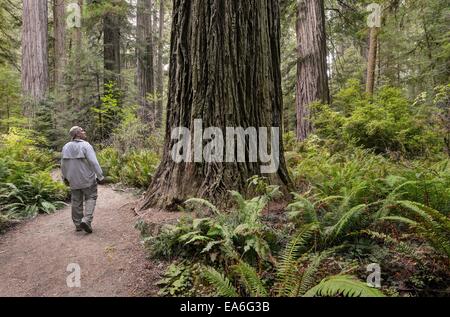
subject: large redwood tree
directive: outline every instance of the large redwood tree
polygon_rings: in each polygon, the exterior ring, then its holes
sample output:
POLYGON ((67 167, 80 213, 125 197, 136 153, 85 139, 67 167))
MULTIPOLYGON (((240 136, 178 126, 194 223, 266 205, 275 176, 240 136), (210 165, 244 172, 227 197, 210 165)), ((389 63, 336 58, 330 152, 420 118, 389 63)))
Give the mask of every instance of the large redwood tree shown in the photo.
MULTIPOLYGON (((169 89, 165 143, 162 161, 146 196, 138 208, 159 207, 172 209, 189 197, 202 197, 219 204, 224 203, 228 197, 227 190, 232 189, 244 191, 246 180, 254 175, 260 174, 261 162, 227 163, 201 163, 187 162, 175 163, 170 153, 178 140, 171 140, 172 129, 178 127, 186 127, 193 133, 194 119, 203 119, 203 127, 220 127, 224 132, 226 127, 279 127, 282 132, 282 103, 280 65, 280 28, 279 5, 277 0, 251 0, 241 1, 219 0, 210 1, 194 0, 174 0, 170 60, 169 89)), ((280 165, 277 172, 266 175, 272 183, 283 185, 290 184, 283 154, 281 134, 278 138, 280 146, 280 165)))

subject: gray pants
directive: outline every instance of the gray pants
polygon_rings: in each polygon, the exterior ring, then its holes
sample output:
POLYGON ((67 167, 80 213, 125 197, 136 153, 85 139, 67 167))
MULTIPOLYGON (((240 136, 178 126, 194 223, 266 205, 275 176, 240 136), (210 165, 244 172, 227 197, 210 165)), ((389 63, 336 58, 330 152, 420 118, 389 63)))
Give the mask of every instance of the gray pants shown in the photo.
POLYGON ((97 196, 97 184, 95 184, 88 188, 73 190, 71 190, 72 214, 72 218, 74 223, 76 227, 79 227, 82 221, 90 225, 91 225, 93 219, 93 215, 96 204, 97 196), (85 212, 83 215, 83 200, 85 203, 85 212))

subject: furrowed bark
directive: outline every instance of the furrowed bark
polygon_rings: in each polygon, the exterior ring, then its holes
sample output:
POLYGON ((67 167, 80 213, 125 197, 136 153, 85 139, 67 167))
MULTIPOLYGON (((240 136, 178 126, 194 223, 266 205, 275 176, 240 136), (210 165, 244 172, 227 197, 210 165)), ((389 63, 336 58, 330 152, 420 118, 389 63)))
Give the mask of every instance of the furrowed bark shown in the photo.
POLYGON ((35 106, 47 96, 49 82, 48 65, 48 13, 47 0, 23 0, 23 17, 22 40, 22 62, 21 73, 22 91, 25 98, 23 113, 29 118, 33 118, 35 114, 35 106))
POLYGON ((297 33, 298 58, 297 67, 296 103, 297 113, 297 136, 298 140, 305 140, 312 130, 310 105, 314 102, 330 103, 327 69, 327 56, 324 5, 323 0, 298 0, 297 33))
POLYGON ((241 127, 245 129, 249 127, 279 127, 280 167, 276 173, 265 175, 273 183, 284 186, 290 183, 285 163, 281 133, 282 129, 282 104, 280 62, 280 22, 278 0, 225 1, 175 0, 174 4, 170 59, 169 92, 167 107, 166 134, 163 158, 146 196, 136 209, 145 209, 151 207, 174 209, 187 198, 194 197, 206 198, 219 205, 227 203, 229 189, 245 192, 246 180, 252 176, 260 174, 261 162, 229 163, 199 163, 189 162, 175 163, 171 156, 171 151, 178 140, 171 140, 172 129, 179 127, 187 127, 193 136, 194 119, 203 119, 203 128, 218 127, 225 133, 225 127, 241 127))

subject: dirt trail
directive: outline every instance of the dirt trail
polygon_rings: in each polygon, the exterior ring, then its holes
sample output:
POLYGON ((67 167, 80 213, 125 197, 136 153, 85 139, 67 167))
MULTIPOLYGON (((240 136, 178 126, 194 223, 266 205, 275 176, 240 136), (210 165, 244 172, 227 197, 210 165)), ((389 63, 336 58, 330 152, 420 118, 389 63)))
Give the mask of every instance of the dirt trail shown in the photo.
POLYGON ((148 260, 140 241, 139 232, 133 227, 137 219, 131 208, 135 197, 130 193, 117 192, 108 186, 99 186, 97 206, 94 214, 93 233, 89 235, 84 232, 76 232, 71 219, 70 205, 52 215, 42 215, 18 225, 5 234, 0 236, 0 296, 155 296, 157 291, 155 285, 165 264, 148 260), (68 288, 66 280, 70 273, 66 271, 69 263, 78 263, 81 269, 81 288, 68 288))

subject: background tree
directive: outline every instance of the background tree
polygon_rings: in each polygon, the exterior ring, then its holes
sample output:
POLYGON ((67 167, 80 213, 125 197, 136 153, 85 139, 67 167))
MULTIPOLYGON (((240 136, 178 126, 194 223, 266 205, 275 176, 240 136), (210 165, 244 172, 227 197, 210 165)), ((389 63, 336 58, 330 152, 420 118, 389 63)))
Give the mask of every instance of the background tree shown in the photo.
POLYGON ((327 69, 327 50, 325 26, 325 19, 324 4, 323 0, 298 0, 297 33, 297 41, 298 51, 296 96, 297 116, 297 136, 298 140, 305 140, 312 129, 310 106, 313 102, 329 103, 330 99, 329 93, 327 69))
POLYGON ((23 0, 23 15, 22 44, 22 64, 21 68, 22 76, 22 87, 23 93, 26 99, 24 105, 24 113, 29 117, 34 117, 36 104, 44 99, 47 95, 49 82, 48 67, 48 12, 46 0, 23 0))
MULTIPOLYGON (((375 75, 378 51, 379 48, 378 43, 378 39, 379 29, 381 26, 381 6, 378 4, 370 4, 367 9, 371 11, 371 14, 368 19, 368 24, 370 28, 369 35, 369 48, 367 60, 367 72, 366 89, 366 93, 370 96, 372 96, 374 92, 375 82, 375 75)), ((380 65, 378 65, 379 72, 381 70, 380 65)))
POLYGON ((56 87, 60 87, 64 80, 64 70, 66 61, 65 32, 66 27, 65 4, 65 0, 53 0, 53 9, 54 31, 54 81, 56 87))
POLYGON ((121 56, 120 52, 121 40, 121 18, 119 13, 117 12, 122 1, 108 1, 106 9, 103 18, 103 46, 104 50, 103 54, 105 74, 104 75, 104 83, 109 84, 110 82, 119 83, 121 70, 121 56))
POLYGON ((155 126, 155 110, 154 101, 149 98, 153 98, 155 90, 154 71, 154 51, 152 26, 152 0, 137 0, 137 36, 136 40, 137 62, 137 74, 138 100, 140 108, 139 112, 142 120, 149 123, 151 126, 155 126))
POLYGON ((165 4, 163 0, 159 0, 159 28, 157 46, 157 53, 156 88, 157 93, 156 112, 156 127, 160 128, 162 126, 163 114, 163 101, 164 85, 163 62, 163 51, 165 18, 165 4))
POLYGON ((80 9, 81 17, 80 25, 74 25, 72 29, 72 39, 73 47, 72 52, 74 59, 75 73, 74 82, 75 86, 72 94, 76 109, 80 109, 81 104, 81 100, 83 93, 82 80, 81 78, 82 68, 81 64, 83 51, 84 51, 83 44, 83 34, 82 30, 83 18, 84 0, 78 0, 77 3, 80 9))

